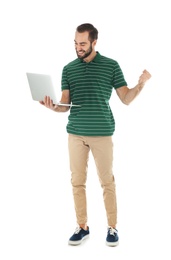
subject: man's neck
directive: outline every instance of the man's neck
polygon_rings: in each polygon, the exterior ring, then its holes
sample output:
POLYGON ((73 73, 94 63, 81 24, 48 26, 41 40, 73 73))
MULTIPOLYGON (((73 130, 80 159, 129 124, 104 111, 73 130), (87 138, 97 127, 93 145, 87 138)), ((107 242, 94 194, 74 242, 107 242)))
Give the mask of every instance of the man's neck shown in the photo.
POLYGON ((91 62, 95 57, 97 53, 96 53, 95 49, 94 51, 92 51, 90 55, 84 59, 83 60, 87 63, 91 62))

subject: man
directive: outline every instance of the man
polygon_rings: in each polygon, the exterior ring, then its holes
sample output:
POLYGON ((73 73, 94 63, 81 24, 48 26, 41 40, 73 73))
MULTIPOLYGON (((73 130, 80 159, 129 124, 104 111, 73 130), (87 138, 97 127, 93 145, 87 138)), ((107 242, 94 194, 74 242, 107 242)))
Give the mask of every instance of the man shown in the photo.
POLYGON ((115 128, 115 123, 113 115, 109 105, 109 100, 114 88, 118 96, 123 103, 129 105, 140 92, 144 86, 146 82, 151 76, 147 70, 144 70, 138 81, 137 85, 132 88, 128 88, 127 83, 124 78, 122 71, 119 65, 115 60, 103 56, 94 50, 98 39, 98 31, 93 25, 87 23, 77 27, 75 35, 75 48, 78 58, 64 66, 62 74, 62 87, 61 103, 77 105, 79 106, 71 106, 55 105, 48 95, 40 103, 50 109, 57 112, 65 112, 70 110, 67 127, 69 152, 71 175, 71 181, 73 189, 73 195, 77 222, 78 226, 69 240, 70 245, 79 245, 83 240, 89 236, 89 228, 87 222, 86 189, 86 183, 88 159, 89 151, 91 150, 95 162, 100 183, 103 190, 103 195, 108 227, 106 239, 107 246, 116 246, 119 242, 118 230, 116 229, 117 219, 117 207, 114 176, 112 171, 113 157, 113 145, 112 138, 115 128))

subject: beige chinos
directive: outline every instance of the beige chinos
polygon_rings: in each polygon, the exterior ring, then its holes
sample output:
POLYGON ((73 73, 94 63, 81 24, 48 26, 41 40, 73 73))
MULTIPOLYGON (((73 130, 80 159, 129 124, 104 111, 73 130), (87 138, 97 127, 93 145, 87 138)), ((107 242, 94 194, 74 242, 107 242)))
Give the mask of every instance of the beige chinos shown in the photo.
POLYGON ((71 180, 73 191, 73 195, 76 214, 77 222, 79 224, 87 224, 87 212, 86 189, 86 184, 89 155, 90 149, 91 151, 95 162, 100 183, 103 190, 103 195, 104 203, 106 211, 108 225, 115 227, 117 223, 117 208, 115 186, 115 182, 113 172, 113 145, 112 136, 102 136, 96 137, 82 136, 70 134, 69 133, 68 140, 69 156, 70 160, 71 180))

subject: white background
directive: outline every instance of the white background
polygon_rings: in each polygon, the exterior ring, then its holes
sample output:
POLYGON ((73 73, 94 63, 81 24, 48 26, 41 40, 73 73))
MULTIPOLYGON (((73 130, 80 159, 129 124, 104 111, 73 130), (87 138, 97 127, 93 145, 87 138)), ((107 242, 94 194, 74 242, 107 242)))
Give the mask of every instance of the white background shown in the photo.
POLYGON ((0 108, 0 118, 1 122, 0 139, 0 260, 23 259, 40 260, 69 259, 105 258, 138 260, 159 258, 167 260, 171 258, 170 247, 171 218, 170 207, 170 176, 171 172, 170 161, 171 144, 170 137, 170 48, 171 44, 170 35, 170 7, 169 0, 132 0, 104 1, 50 0, 46 1, 42 0, 0 0, 0 91, 1 95, 0 108), (56 85, 56 89, 60 99, 61 75, 63 66, 76 57, 74 46, 74 39, 75 29, 80 23, 91 22, 99 31, 99 38, 96 49, 103 55, 113 58, 119 62, 129 86, 135 86, 143 69, 148 69, 152 76, 141 93, 130 106, 122 105, 114 91, 111 100, 111 105, 116 121, 116 130, 114 136, 114 173, 116 181, 118 204, 118 227, 120 239, 120 245, 116 248, 106 247, 105 242, 107 225, 102 196, 102 191, 96 173, 93 159, 90 155, 87 185, 88 213, 90 230, 91 234, 90 239, 79 247, 70 247, 67 243, 76 226, 75 215, 72 197, 68 156, 66 125, 68 114, 57 114, 45 108, 38 103, 32 100, 25 73, 29 71, 51 74, 56 85))

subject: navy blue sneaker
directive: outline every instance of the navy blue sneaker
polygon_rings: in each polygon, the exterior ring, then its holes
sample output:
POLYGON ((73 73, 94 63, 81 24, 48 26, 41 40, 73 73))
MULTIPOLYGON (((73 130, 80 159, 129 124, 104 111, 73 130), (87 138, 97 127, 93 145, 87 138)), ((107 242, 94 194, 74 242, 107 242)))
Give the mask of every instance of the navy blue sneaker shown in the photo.
POLYGON ((83 240, 89 237, 89 227, 87 227, 87 230, 82 229, 84 228, 78 227, 77 227, 74 233, 70 238, 68 242, 70 246, 71 245, 77 245, 81 244, 83 240))
POLYGON ((106 245, 111 246, 117 246, 119 243, 118 231, 114 228, 110 227, 108 227, 108 230, 106 240, 106 245))

